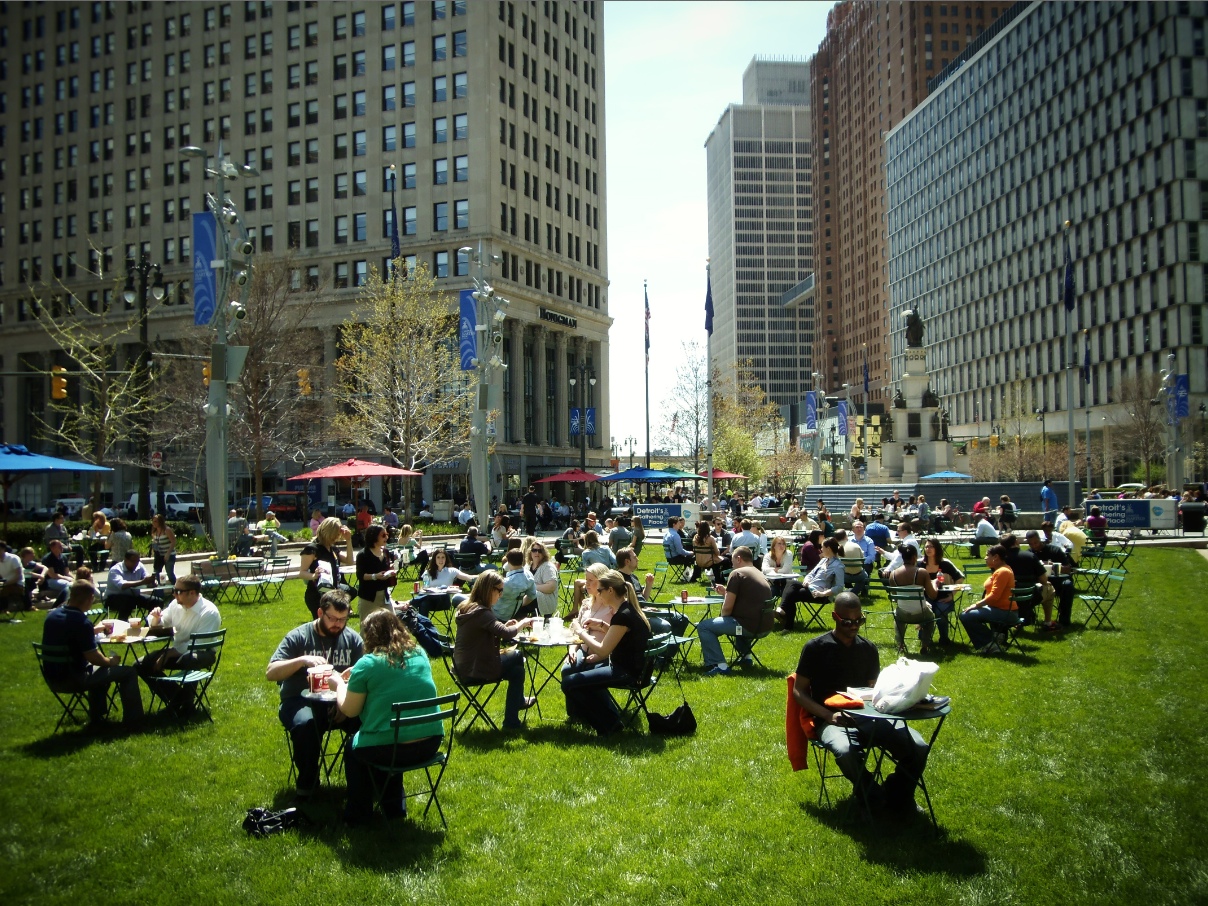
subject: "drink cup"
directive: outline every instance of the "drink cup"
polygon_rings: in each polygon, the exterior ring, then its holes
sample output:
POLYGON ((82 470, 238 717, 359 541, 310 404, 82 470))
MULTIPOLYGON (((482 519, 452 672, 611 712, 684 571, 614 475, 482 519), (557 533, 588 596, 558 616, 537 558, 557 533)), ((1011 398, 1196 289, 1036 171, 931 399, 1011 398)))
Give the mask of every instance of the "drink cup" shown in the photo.
POLYGON ((688 601, 688 597, 689 597, 687 589, 681 589, 681 603, 685 605, 688 601))
POLYGON ((413 585, 413 594, 416 595, 420 594, 421 585, 420 581, 416 581, 413 585))

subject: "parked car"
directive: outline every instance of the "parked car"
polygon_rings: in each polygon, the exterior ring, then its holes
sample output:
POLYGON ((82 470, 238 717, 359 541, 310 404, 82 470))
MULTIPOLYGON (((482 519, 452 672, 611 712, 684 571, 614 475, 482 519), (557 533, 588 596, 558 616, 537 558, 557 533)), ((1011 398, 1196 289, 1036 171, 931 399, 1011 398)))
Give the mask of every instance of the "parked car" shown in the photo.
MULTIPOLYGON (((197 500, 191 492, 183 491, 164 491, 165 515, 170 519, 178 519, 197 520, 204 507, 204 503, 197 500)), ((138 512, 137 492, 131 494, 125 506, 126 511, 133 514, 138 512)), ((158 494, 153 490, 150 496, 151 512, 155 515, 158 502, 158 494)))
POLYGON ((241 499, 236 506, 246 511, 248 520, 260 520, 266 512, 273 512, 281 522, 301 521, 309 510, 309 500, 306 493, 301 491, 275 491, 270 494, 263 495, 261 507, 257 505, 256 499, 251 496, 241 499))

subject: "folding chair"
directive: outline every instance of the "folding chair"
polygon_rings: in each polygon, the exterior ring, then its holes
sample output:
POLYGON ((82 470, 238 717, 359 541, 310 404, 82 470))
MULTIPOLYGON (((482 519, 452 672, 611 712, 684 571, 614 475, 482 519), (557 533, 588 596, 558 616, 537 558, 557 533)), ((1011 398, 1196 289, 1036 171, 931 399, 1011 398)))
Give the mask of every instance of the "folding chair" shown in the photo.
POLYGON ((644 658, 642 675, 630 685, 612 687, 627 694, 623 705, 618 704, 621 714, 622 723, 626 728, 632 726, 639 713, 644 714, 649 719, 647 701, 657 685, 664 669, 674 655, 671 651, 673 635, 666 633, 653 636, 647 641, 644 658))
POLYGON ((162 710, 172 710, 187 704, 201 710, 212 724, 211 704, 208 698, 208 689, 219 668, 226 631, 224 627, 216 631, 193 633, 190 638, 187 654, 213 653, 214 663, 206 668, 199 668, 174 670, 170 667, 164 676, 154 678, 153 682, 148 684, 152 691, 152 708, 157 697, 162 703, 162 710), (175 689, 169 696, 165 696, 155 688, 161 684, 163 690, 175 689))
POLYGON ((564 567, 558 571, 559 587, 559 595, 561 603, 568 611, 574 606, 574 583, 579 574, 575 570, 564 567))
POLYGON ((454 566, 459 570, 468 574, 476 574, 481 571, 481 556, 476 553, 450 553, 449 556, 454 566))
POLYGON ((1088 606, 1087 626, 1095 619, 1095 628, 1102 628, 1105 621, 1112 630, 1116 628, 1110 619, 1109 614, 1122 592, 1124 581, 1128 574, 1124 568, 1109 568, 1106 575, 1102 594, 1081 594, 1077 596, 1088 606))
MULTIPOLYGON (((423 813, 425 819, 432 804, 436 805, 443 827, 447 829, 447 823, 438 799, 438 789, 452 752, 455 728, 459 715, 457 703, 460 696, 457 692, 448 695, 418 701, 393 703, 391 725, 394 730, 394 743, 391 766, 374 766, 370 772, 375 791, 375 801, 379 801, 384 793, 384 777, 422 770, 426 776, 428 801, 423 813), (404 728, 429 725, 433 736, 446 719, 450 725, 445 732, 441 750, 424 762, 401 765, 395 763, 399 752, 399 731, 404 728), (436 712, 427 714, 409 713, 436 707, 436 712), (437 769, 434 779, 432 769, 437 769)), ((415 798, 425 794, 422 790, 415 793, 408 793, 406 799, 415 798)))
POLYGON ((914 624, 921 627, 930 622, 934 630, 935 616, 928 617, 924 606, 926 602, 922 588, 918 586, 898 587, 888 585, 885 589, 892 609, 895 627, 895 642, 898 646, 898 654, 905 654, 905 626, 914 624), (903 627, 901 633, 897 632, 899 624, 903 627), (899 635, 903 641, 898 643, 899 635))
POLYGON ((246 562, 237 561, 235 566, 236 574, 233 584, 236 604, 267 602, 266 581, 264 574, 265 560, 255 560, 246 562))
POLYGON ((278 602, 283 600, 284 584, 290 573, 290 557, 277 557, 265 560, 265 566, 263 594, 265 602, 278 602))
POLYGON ((62 708, 62 713, 54 729, 54 733, 58 732, 67 720, 77 725, 83 725, 89 723, 88 698, 88 691, 70 692, 57 692, 45 677, 45 668, 47 664, 70 665, 71 661, 67 646, 44 646, 38 642, 33 642, 32 646, 39 666, 39 671, 51 692, 62 708))
POLYGON ((463 732, 469 730, 477 720, 481 719, 492 731, 500 729, 490 716, 487 709, 491 700, 502 684, 502 680, 480 682, 467 678, 463 678, 457 673, 453 657, 455 651, 448 640, 444 638, 441 642, 442 648, 442 660, 448 674, 460 692, 465 695, 468 705, 455 718, 455 724, 472 710, 473 714, 469 722, 463 727, 463 732))
MULTIPOLYGON (((329 724, 326 730, 320 732, 316 727, 315 732, 319 734, 320 768, 327 783, 331 785, 333 773, 338 779, 346 736, 337 724, 329 724)), ((289 766, 287 785, 291 786, 296 782, 297 772, 294 757, 294 745, 292 736, 288 728, 283 727, 287 750, 287 762, 289 766)))
POLYGON ((670 571, 670 567, 668 563, 663 561, 658 561, 653 568, 654 583, 651 600, 654 601, 662 594, 670 571))
POLYGON ((728 640, 732 647, 732 654, 728 661, 728 667, 745 666, 742 661, 748 657, 761 667, 766 667, 753 650, 757 642, 771 634, 775 625, 775 612, 780 600, 775 597, 769 597, 762 606, 760 616, 759 631, 754 633, 746 632, 740 624, 736 625, 734 636, 725 635, 720 637, 728 640))
POLYGON ((864 562, 863 557, 842 557, 841 561, 845 569, 845 588, 856 588, 856 593, 863 597, 868 596, 869 581, 864 562), (850 573, 854 569, 859 569, 863 577, 850 573))
POLYGON ((1020 649, 1019 636, 1024 627, 1035 623, 1035 609, 1040 603, 1040 591, 1037 586, 1021 588, 1017 586, 1012 592, 1012 599, 1017 605, 1017 618, 1006 622, 987 624, 994 634, 994 638, 1004 653, 1012 647, 1020 649))

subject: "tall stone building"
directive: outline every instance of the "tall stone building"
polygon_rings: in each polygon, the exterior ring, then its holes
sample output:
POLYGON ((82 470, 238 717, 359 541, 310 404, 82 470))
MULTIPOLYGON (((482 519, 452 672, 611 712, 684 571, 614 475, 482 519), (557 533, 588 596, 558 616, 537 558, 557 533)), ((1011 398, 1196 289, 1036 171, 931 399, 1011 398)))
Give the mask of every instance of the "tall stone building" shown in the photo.
POLYGON ((814 324, 806 293, 799 287, 813 269, 813 250, 810 240, 813 218, 811 183, 812 160, 808 62, 754 59, 743 76, 743 104, 728 106, 706 141, 710 278, 715 316, 710 348, 712 365, 725 373, 741 360, 751 361, 757 380, 771 399, 783 405, 795 404, 810 387, 809 349, 814 324))
MULTIPOLYGON (((6 441, 34 441, 34 413, 46 409, 54 350, 32 314, 35 297, 94 306, 111 302, 128 258, 160 263, 172 292, 149 313, 151 338, 172 339, 191 326, 192 212, 204 211, 204 193, 213 186, 200 165, 179 153, 190 144, 225 153, 261 172, 228 187, 262 255, 295 249, 302 291, 317 287, 315 324, 326 337, 327 374, 337 354, 336 326, 357 310, 359 289, 372 266, 384 271, 390 254, 390 165, 395 167, 402 254, 412 263, 425 262, 451 297, 470 284, 471 262, 459 249, 483 243, 497 259, 489 279, 512 303, 502 334, 508 369, 492 480, 509 489, 578 462, 577 446, 569 435, 570 380, 582 365, 594 371, 597 427, 588 455, 597 466, 608 456, 608 342, 603 21, 599 2, 437 2, 241 2, 5 4, 0 12, 0 318, 3 324, 3 428, 6 441)), ((429 469, 430 499, 466 490, 467 461, 429 469)), ((119 493, 130 482, 118 474, 119 493)))
POLYGON ((847 382, 853 389, 853 402, 863 397, 863 367, 868 361, 871 399, 884 401, 890 378, 886 223, 884 139, 887 133, 926 97, 928 80, 937 75, 1007 7, 1007 2, 942 4, 897 0, 842 0, 828 14, 827 34, 814 57, 811 72, 811 107, 815 140, 814 187, 817 212, 813 244, 816 257, 814 303, 817 324, 814 365, 831 391, 847 382))
MULTIPOLYGON (((887 136, 890 317, 894 361, 906 353, 901 311, 919 310, 926 325, 927 369, 958 436, 1016 433, 1006 422, 1032 421, 1032 412, 1043 411, 1043 430, 1064 436, 1072 419, 1079 434, 1090 427, 1095 450, 1102 450, 1110 426, 1131 424, 1121 389, 1130 379, 1169 368, 1188 377, 1187 414, 1167 449, 1168 463, 1176 445, 1184 459, 1201 428, 1208 362, 1204 331, 1208 282, 1208 59, 1205 55, 1206 3, 1167 4, 1038 2, 1016 6, 944 72, 929 96, 887 136), (1067 246, 1073 263, 1074 311, 1067 317, 1064 300, 1067 246), (1077 336, 1072 357, 1065 342, 1071 331, 1077 336)), ((1122 464, 1138 451, 1113 451, 1108 458, 1122 464)))

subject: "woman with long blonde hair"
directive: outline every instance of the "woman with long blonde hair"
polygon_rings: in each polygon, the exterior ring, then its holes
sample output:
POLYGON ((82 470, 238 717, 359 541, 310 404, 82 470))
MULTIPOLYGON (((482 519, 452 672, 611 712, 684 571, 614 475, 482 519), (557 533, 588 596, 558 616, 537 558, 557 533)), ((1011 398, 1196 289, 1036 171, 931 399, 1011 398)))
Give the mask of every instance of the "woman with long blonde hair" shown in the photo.
POLYGON ((303 548, 300 554, 299 578, 306 581, 304 600, 313 618, 317 618, 317 612, 323 591, 332 588, 338 589, 342 587, 351 594, 352 588, 341 581, 340 564, 354 566, 350 529, 338 518, 328 517, 321 522, 314 539, 303 548), (336 554, 337 545, 343 543, 342 553, 336 554))

